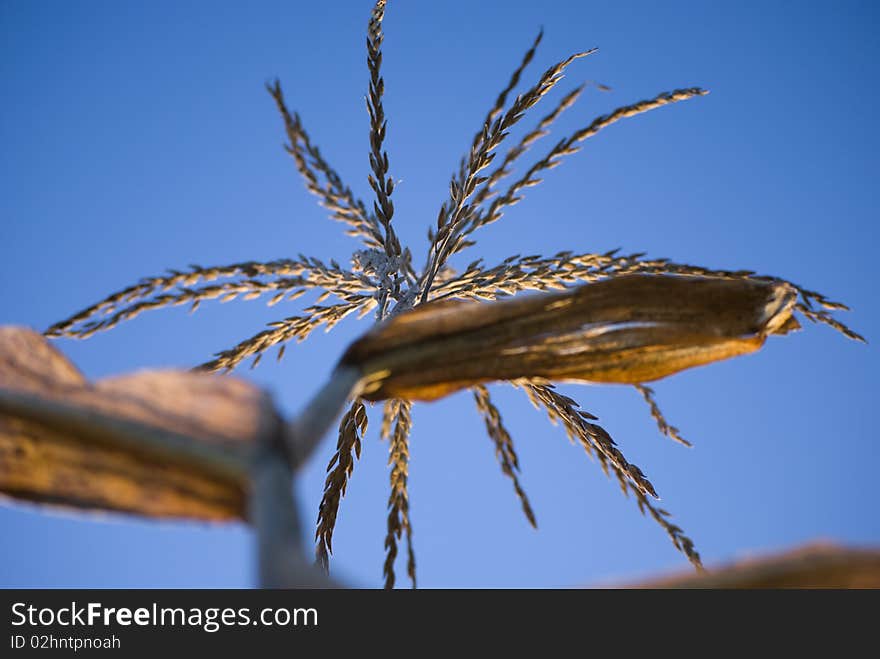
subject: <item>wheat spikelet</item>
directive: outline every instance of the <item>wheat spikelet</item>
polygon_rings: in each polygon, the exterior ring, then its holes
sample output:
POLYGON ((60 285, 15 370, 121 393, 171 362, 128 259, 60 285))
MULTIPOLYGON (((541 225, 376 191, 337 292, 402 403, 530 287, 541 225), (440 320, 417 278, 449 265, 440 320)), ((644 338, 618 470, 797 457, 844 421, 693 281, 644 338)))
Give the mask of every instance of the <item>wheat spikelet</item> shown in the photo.
POLYGON ((584 254, 574 255, 570 252, 561 252, 553 257, 525 256, 516 255, 506 259, 500 264, 491 268, 484 268, 481 261, 472 262, 462 274, 450 277, 436 285, 433 290, 433 299, 446 297, 475 298, 490 300, 528 290, 546 291, 563 289, 573 284, 598 281, 614 273, 635 274, 633 265, 641 255, 618 256, 614 251, 604 254, 584 254))
POLYGON ((527 496, 519 481, 518 474, 520 470, 518 458, 514 448, 512 438, 504 425, 499 411, 492 401, 488 389, 483 385, 472 388, 472 390, 477 408, 484 421, 488 435, 495 445, 495 453, 504 475, 511 479, 515 492, 520 500, 523 511, 530 524, 537 529, 536 518, 527 496))
POLYGON ((191 288, 184 287, 173 293, 165 294, 137 302, 103 319, 90 321, 75 329, 69 330, 64 334, 68 336, 76 334, 84 338, 96 332, 110 329, 122 322, 130 320, 143 312, 171 306, 178 306, 189 304, 191 312, 195 312, 204 301, 219 299, 220 302, 228 302, 240 297, 244 301, 256 299, 269 291, 276 294, 267 302, 271 307, 292 291, 305 293, 307 289, 314 287, 304 277, 282 278, 272 281, 245 280, 191 288))
MULTIPOLYGON (((378 0, 373 8, 368 26, 367 50, 368 54, 368 67, 370 78, 367 100, 367 108, 370 120, 370 150, 369 159, 371 170, 368 181, 375 194, 375 201, 373 207, 374 214, 384 230, 384 238, 381 245, 388 258, 399 259, 402 253, 402 248, 392 225, 394 207, 391 197, 394 187, 394 180, 389 174, 389 161, 387 152, 382 149, 388 125, 383 106, 384 80, 381 75, 382 54, 381 49, 384 38, 382 24, 386 4, 384 0, 378 0)), ((398 267, 392 272, 388 272, 381 283, 378 299, 377 319, 381 320, 385 315, 389 297, 399 299, 400 295, 401 280, 406 276, 402 268, 398 267)))

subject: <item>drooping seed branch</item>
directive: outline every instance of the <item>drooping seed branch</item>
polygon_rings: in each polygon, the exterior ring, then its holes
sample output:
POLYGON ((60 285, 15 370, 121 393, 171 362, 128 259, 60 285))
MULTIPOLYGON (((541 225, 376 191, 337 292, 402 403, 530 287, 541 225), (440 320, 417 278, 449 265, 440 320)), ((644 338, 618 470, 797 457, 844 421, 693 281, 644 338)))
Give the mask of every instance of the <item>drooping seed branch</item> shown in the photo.
POLYGON ((511 479, 515 492, 520 501, 524 513, 532 527, 537 528, 536 518, 527 496, 519 481, 518 474, 520 470, 518 457, 515 451, 512 439, 502 420, 500 412, 494 404, 487 388, 482 385, 472 388, 477 409, 484 421, 489 438, 493 441, 495 448, 495 454, 504 475, 511 479))
POLYGON ((367 247, 376 248, 381 247, 383 240, 381 229, 375 216, 369 214, 363 202, 355 197, 350 188, 344 184, 336 170, 331 167, 307 133, 298 114, 290 112, 286 106, 280 83, 277 79, 273 84, 267 85, 267 90, 273 98, 283 119, 289 143, 285 148, 291 155, 308 191, 317 196, 321 205, 330 210, 332 219, 344 222, 349 225, 348 235, 361 238, 367 247), (321 184, 318 174, 322 176, 325 182, 321 184))
POLYGON ((407 486, 409 458, 409 438, 411 431, 411 402, 404 400, 392 400, 387 407, 389 424, 386 426, 383 418, 383 433, 387 427, 389 435, 382 438, 389 440, 390 492, 388 503, 387 531, 385 541, 386 557, 383 570, 386 589, 393 588, 396 580, 394 566, 398 551, 398 543, 404 533, 407 546, 407 573, 411 581, 412 587, 416 588, 416 566, 412 538, 412 528, 409 512, 409 495, 407 486))
POLYGON ((458 177, 454 177, 450 183, 450 197, 441 207, 436 234, 431 244, 429 260, 423 275, 421 302, 427 301, 436 275, 445 262, 474 210, 473 206, 467 203, 479 185, 488 179, 479 175, 494 159, 494 151, 507 136, 510 129, 521 120, 526 112, 543 98, 561 80, 564 69, 575 60, 593 53, 594 49, 574 54, 547 69, 537 84, 515 99, 509 110, 501 117, 484 124, 482 138, 471 151, 467 164, 458 177))
POLYGON ((329 557, 332 552, 332 538, 340 502, 346 491, 349 480, 352 474, 355 460, 360 458, 363 438, 368 426, 368 419, 364 405, 360 400, 355 400, 343 417, 339 425, 339 433, 336 451, 328 464, 323 496, 319 509, 315 538, 317 542, 316 555, 318 563, 325 571, 329 571, 329 557))

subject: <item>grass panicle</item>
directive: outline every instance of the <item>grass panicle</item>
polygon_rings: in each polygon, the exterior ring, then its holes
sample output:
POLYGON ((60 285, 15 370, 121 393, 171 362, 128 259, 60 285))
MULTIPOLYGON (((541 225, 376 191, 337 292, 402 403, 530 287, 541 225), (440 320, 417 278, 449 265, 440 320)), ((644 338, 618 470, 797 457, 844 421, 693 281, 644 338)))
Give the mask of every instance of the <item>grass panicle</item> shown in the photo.
MULTIPOLYGON (((690 87, 666 92, 597 117, 558 142, 503 190, 498 187, 564 112, 575 106, 587 82, 566 92, 537 123, 495 161, 512 129, 561 83, 565 70, 575 61, 596 51, 591 49, 558 60, 524 91, 516 91, 544 36, 540 31, 492 104, 449 183, 449 192, 429 233, 424 269, 414 270, 410 248, 401 245, 394 228, 393 180, 385 144, 388 122, 383 100, 382 51, 386 0, 377 1, 370 14, 367 30, 369 182, 374 198, 370 206, 356 196, 322 154, 297 113, 289 110, 278 80, 266 86, 280 113, 288 142, 285 147, 307 189, 360 243, 349 268, 308 257, 207 267, 195 266, 143 279, 49 327, 44 334, 51 337, 85 338, 154 309, 184 305, 195 311, 203 302, 263 299, 270 304, 290 304, 307 293, 316 296, 303 310, 273 323, 202 365, 202 370, 230 372, 248 359, 254 367, 269 348, 277 348, 280 359, 289 343, 306 340, 319 326, 329 330, 349 315, 363 316, 375 310, 377 321, 432 300, 450 298, 491 300, 530 291, 548 291, 633 274, 784 281, 749 271, 719 270, 633 254, 563 251, 551 256, 515 255, 490 268, 479 258, 463 268, 453 267, 449 259, 475 244, 474 232, 499 220, 505 211, 523 198, 525 189, 541 183, 543 175, 583 148, 585 141, 619 120, 707 94, 702 88, 690 87)), ((607 432, 576 401, 558 392, 551 382, 533 379, 513 382, 598 463, 608 476, 613 475, 625 494, 633 494, 641 511, 661 526, 677 549, 696 566, 701 565, 692 541, 652 501, 656 490, 640 469, 628 461, 607 432)), ((390 489, 383 573, 386 587, 395 585, 394 567, 401 539, 407 542, 407 571, 414 586, 416 579, 407 484, 412 401, 392 400, 384 403, 380 435, 389 441, 390 489)), ((336 450, 329 465, 316 528, 317 560, 327 569, 339 506, 360 452, 369 417, 362 401, 354 400, 340 422, 336 450)), ((535 525, 535 516, 519 480, 519 463, 511 437, 485 386, 471 389, 504 474, 510 478, 528 521, 535 525)), ((865 340, 835 316, 848 307, 817 292, 792 284, 799 294, 795 310, 812 322, 826 325, 855 340, 865 340)), ((636 385, 661 433, 689 445, 664 417, 649 386, 636 385)))

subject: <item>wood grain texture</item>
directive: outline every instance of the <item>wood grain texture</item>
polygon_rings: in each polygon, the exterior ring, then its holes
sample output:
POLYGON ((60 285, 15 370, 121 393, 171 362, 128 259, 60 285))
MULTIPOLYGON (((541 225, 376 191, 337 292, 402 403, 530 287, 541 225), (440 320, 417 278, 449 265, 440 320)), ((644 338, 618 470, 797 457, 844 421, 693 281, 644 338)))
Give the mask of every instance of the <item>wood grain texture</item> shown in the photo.
MULTIPOLYGON (((135 513, 144 516, 219 520, 242 519, 246 513, 246 470, 221 472, 193 461, 179 462, 130 447, 108 445, 81 423, 61 427, 48 415, 44 418, 0 415, 0 492, 13 498, 74 508, 135 513)), ((114 421, 141 432, 165 432, 173 441, 191 443, 194 448, 212 451, 234 465, 239 460, 243 466, 266 424, 267 399, 256 387, 232 378, 177 371, 151 371, 89 383, 65 357, 31 329, 0 326, 0 388, 10 394, 22 394, 50 410, 57 406, 78 412, 87 422, 91 417, 114 421)))
POLYGON ((383 324, 353 344, 342 358, 341 365, 356 365, 372 380, 362 395, 369 400, 398 397, 430 400, 474 384, 490 381, 540 377, 556 381, 570 380, 603 383, 640 383, 655 380, 689 368, 756 351, 769 334, 786 332, 798 326, 791 314, 797 292, 785 283, 735 279, 633 275, 581 286, 561 293, 519 297, 501 302, 446 301, 422 305, 383 324))

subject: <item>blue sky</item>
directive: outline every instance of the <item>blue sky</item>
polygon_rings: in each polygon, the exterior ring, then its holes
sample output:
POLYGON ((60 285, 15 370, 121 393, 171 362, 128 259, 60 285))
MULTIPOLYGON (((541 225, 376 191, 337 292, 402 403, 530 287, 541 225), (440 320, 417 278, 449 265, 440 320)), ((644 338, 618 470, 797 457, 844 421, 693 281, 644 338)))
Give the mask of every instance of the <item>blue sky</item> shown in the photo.
MULTIPOLYGON (((610 94, 590 89, 553 132, 559 139, 613 108, 677 87, 705 86, 712 94, 617 124, 590 141, 479 239, 460 266, 481 255, 491 264, 513 254, 624 249, 719 268, 745 268, 780 276, 848 302, 855 310, 843 318, 872 341, 880 337, 875 268, 878 134, 872 121, 878 98, 878 7, 872 2, 399 2, 392 0, 387 14, 384 69, 397 231, 422 263, 426 229, 435 219, 451 174, 483 116, 541 25, 546 37, 525 80, 572 52, 597 45, 599 53, 574 64, 553 98, 587 79, 610 85, 610 94)), ((0 322, 43 328, 145 275, 187 266, 310 255, 345 262, 355 245, 303 189, 283 144, 283 129, 263 84, 277 75, 316 143, 356 192, 368 200, 365 31, 370 2, 320 3, 270 2, 18 2, 0 3, 0 141, 0 254, 0 322)), ((827 328, 810 325, 795 335, 773 339, 756 355, 683 373, 655 385, 663 410, 696 446, 689 450, 660 437, 636 391, 622 387, 567 386, 563 389, 599 417, 631 460, 642 467, 709 565, 820 538, 861 545, 880 543, 880 517, 875 510, 877 349, 845 340, 827 328)), ((467 393, 415 408, 409 488, 421 586, 535 587, 609 583, 688 567, 666 536, 518 392, 499 385, 493 389, 521 456, 523 482, 538 516, 539 532, 528 526, 467 393)), ((248 586, 253 584, 251 538, 245 527, 143 522, 125 517, 57 515, 17 505, 0 507, 4 544, 0 584, 7 586, 248 586)), ((250 302, 154 312, 86 341, 57 343, 91 378, 151 366, 192 366, 298 309, 250 302)), ((379 442, 377 408, 334 535, 334 573, 354 585, 380 586, 387 491, 387 447, 379 442)), ((351 321, 241 375, 270 388, 285 411, 294 412, 328 375, 341 350, 368 325, 351 321)), ((333 442, 327 437, 297 486, 304 518, 312 527, 333 442)), ((554 143, 552 138, 533 149, 535 159, 554 143)))

